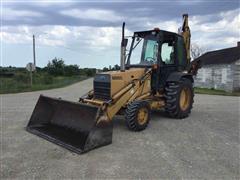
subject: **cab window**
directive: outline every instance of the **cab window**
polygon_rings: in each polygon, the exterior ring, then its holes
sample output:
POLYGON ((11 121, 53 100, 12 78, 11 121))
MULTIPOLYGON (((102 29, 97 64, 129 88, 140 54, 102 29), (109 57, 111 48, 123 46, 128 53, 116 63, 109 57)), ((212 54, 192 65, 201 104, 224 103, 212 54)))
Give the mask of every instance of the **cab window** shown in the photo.
POLYGON ((158 42, 155 40, 148 40, 150 39, 146 40, 145 41, 144 47, 145 46, 143 49, 143 60, 145 63, 149 63, 152 64, 157 63, 158 49, 158 42))
POLYGON ((174 48, 173 43, 164 42, 162 45, 161 52, 161 58, 163 63, 166 64, 174 64, 174 48))

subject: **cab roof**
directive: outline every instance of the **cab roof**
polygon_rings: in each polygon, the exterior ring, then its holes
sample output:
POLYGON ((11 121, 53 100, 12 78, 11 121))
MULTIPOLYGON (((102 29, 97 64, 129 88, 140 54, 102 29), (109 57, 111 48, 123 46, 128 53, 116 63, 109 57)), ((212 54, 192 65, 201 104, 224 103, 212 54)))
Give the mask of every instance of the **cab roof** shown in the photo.
POLYGON ((138 35, 136 36, 143 38, 147 35, 155 33, 161 33, 165 35, 179 36, 183 37, 182 36, 176 33, 168 31, 156 29, 152 29, 154 30, 140 31, 134 32, 134 36, 138 35))

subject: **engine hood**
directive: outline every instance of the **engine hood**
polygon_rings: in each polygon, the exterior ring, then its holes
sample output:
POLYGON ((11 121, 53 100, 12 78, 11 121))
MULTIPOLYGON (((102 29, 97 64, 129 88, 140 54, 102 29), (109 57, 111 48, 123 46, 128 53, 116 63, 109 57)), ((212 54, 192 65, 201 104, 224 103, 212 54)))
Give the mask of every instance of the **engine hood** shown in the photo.
POLYGON ((100 73, 95 76, 94 81, 94 91, 97 96, 96 97, 96 98, 101 99, 108 99, 112 97, 115 94, 128 85, 132 80, 141 78, 144 74, 146 70, 145 68, 130 68, 130 69, 123 71, 112 71, 100 73), (97 95, 101 94, 100 95, 100 96, 97 95))

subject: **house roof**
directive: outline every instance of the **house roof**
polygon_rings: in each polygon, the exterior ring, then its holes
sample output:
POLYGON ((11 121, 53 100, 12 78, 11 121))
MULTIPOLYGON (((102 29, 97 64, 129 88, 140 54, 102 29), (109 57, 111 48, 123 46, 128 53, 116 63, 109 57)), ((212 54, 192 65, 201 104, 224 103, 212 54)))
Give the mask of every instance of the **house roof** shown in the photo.
POLYGON ((240 59, 240 47, 238 44, 238 46, 230 48, 223 49, 214 51, 210 51, 195 59, 194 61, 196 62, 200 62, 202 66, 203 65, 218 64, 230 64, 240 59))

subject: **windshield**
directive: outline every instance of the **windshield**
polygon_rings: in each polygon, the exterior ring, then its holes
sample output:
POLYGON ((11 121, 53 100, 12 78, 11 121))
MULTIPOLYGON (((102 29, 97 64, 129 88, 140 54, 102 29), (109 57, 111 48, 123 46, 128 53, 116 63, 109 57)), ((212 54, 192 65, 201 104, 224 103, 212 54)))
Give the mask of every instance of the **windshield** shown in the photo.
POLYGON ((150 65, 155 64, 157 63, 158 49, 158 43, 156 40, 148 38, 147 37, 143 38, 136 37, 132 46, 132 50, 130 60, 131 64, 135 64, 150 65))

